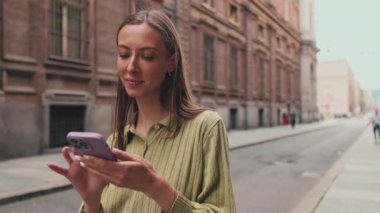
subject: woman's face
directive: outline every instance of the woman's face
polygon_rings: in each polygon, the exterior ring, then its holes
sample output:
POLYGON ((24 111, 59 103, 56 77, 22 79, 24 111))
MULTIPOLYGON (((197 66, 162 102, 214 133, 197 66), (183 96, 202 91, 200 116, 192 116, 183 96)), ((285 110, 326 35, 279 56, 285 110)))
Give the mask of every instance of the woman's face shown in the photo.
POLYGON ((156 30, 145 23, 138 25, 127 25, 122 28, 118 34, 117 59, 117 67, 118 75, 128 95, 137 99, 148 98, 158 100, 161 88, 168 71, 172 71, 174 68, 174 56, 170 57, 160 34, 156 30))

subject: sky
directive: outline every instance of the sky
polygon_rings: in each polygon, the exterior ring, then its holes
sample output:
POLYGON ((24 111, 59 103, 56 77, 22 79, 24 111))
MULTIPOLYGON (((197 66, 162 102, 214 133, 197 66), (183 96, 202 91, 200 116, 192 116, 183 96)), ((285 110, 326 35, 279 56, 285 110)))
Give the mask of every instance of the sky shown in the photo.
POLYGON ((355 78, 359 82, 362 89, 367 90, 380 89, 380 0, 314 0, 315 14, 315 37, 318 50, 317 57, 318 61, 326 61, 344 59, 348 62, 354 74, 355 78))

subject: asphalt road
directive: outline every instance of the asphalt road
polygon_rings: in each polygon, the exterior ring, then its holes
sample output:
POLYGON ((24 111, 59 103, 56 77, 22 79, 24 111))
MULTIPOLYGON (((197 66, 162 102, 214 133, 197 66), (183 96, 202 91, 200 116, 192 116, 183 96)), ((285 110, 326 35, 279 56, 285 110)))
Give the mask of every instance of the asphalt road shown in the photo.
POLYGON ((235 150, 231 151, 230 155, 232 176, 237 205, 238 213, 250 213, 254 212, 263 213, 283 213, 290 212, 301 200, 320 178, 360 135, 363 131, 365 127, 364 123, 357 120, 349 120, 342 125, 309 133, 235 150))
MULTIPOLYGON (((283 213, 290 212, 301 199, 340 156, 358 137, 365 127, 362 122, 354 121, 348 121, 339 126, 313 132, 292 137, 234 150, 230 153, 232 177, 238 210, 238 212, 247 213, 257 212, 260 213, 283 213)), ((58 213, 77 212, 81 200, 74 190, 70 189, 36 197, 0 206, 0 212, 9 213, 21 213, 26 212, 30 213, 53 212, 58 213)))

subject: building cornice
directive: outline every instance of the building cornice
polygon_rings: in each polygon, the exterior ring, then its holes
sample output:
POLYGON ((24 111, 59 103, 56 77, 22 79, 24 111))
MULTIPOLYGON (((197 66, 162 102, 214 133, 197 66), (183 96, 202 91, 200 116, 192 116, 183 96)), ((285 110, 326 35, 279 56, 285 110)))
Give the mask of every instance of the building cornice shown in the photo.
MULTIPOLYGON (((257 0, 249 0, 250 3, 254 5, 260 10, 275 23, 282 29, 286 32, 297 41, 301 41, 301 36, 300 32, 296 31, 293 27, 281 18, 279 17, 278 13, 275 9, 274 7, 269 8, 269 5, 262 2, 263 1, 257 0)), ((249 9, 252 7, 246 6, 247 9, 249 9)), ((255 14, 254 12, 251 13, 255 14)))

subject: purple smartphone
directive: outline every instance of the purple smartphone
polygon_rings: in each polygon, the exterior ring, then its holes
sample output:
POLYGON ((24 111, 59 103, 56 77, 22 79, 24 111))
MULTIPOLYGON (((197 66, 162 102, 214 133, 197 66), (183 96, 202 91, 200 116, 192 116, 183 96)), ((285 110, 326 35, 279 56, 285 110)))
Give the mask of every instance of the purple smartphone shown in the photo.
POLYGON ((74 152, 82 156, 84 155, 88 155, 97 157, 102 158, 108 160, 116 161, 116 159, 112 152, 105 141, 102 135, 98 133, 92 132, 69 132, 67 135, 67 140, 71 147, 75 148, 74 152))

